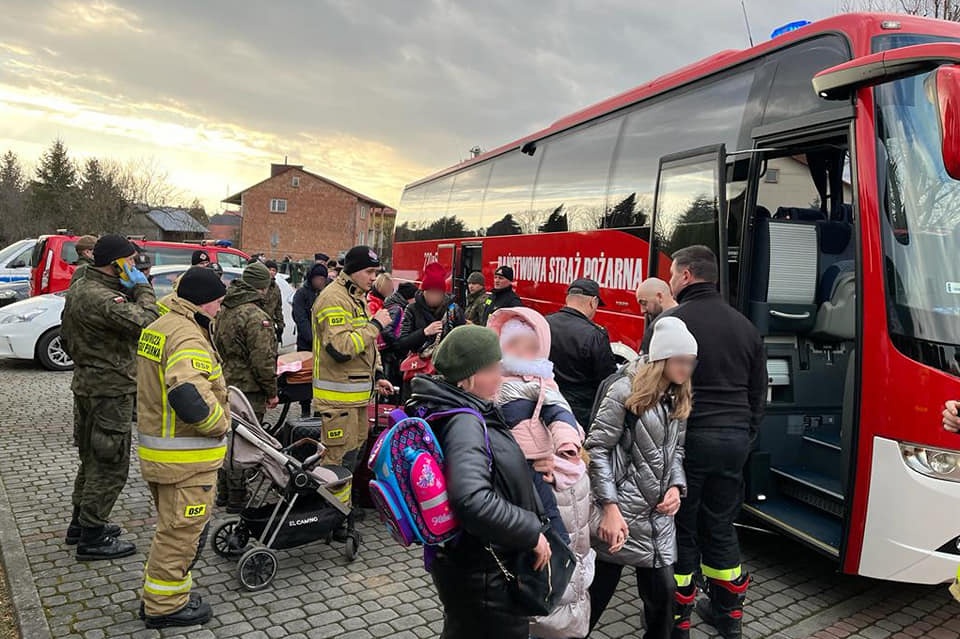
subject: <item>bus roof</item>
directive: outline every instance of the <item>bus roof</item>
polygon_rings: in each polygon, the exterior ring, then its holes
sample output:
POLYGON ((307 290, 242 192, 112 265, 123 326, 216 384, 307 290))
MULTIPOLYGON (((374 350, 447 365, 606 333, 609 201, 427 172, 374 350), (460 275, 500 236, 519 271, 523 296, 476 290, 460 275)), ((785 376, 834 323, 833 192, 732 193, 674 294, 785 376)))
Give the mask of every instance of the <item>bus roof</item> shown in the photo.
MULTIPOLYGON (((900 14, 852 13, 826 18, 744 50, 727 50, 717 53, 617 95, 599 102, 559 119, 546 128, 411 183, 406 188, 416 186, 455 172, 584 123, 746 62, 776 50, 814 36, 837 32, 865 39, 881 31, 881 23, 887 21, 897 22, 902 26, 892 32, 916 29, 932 33, 957 33, 957 24, 943 21, 900 14)), ((855 57, 868 52, 854 50, 855 57)))

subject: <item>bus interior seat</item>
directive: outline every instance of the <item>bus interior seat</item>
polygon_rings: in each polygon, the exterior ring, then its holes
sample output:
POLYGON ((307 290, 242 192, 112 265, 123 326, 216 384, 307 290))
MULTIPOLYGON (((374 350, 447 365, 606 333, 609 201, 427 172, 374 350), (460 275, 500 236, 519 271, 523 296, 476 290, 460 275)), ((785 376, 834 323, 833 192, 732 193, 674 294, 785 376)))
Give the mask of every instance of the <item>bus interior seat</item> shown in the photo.
POLYGON ((762 206, 757 206, 755 210, 755 219, 771 219, 771 212, 766 207, 762 206))
POLYGON ((817 339, 829 341, 843 341, 855 339, 856 300, 856 281, 853 261, 835 263, 828 270, 832 277, 832 283, 825 277, 821 284, 830 284, 831 288, 829 296, 822 302, 818 311, 815 325, 812 336, 817 339))
POLYGON ((818 229, 816 223, 791 221, 784 219, 757 219, 755 228, 754 251, 755 266, 752 277, 750 295, 750 317, 762 335, 781 334, 807 334, 814 328, 817 309, 816 300, 819 250, 818 229))

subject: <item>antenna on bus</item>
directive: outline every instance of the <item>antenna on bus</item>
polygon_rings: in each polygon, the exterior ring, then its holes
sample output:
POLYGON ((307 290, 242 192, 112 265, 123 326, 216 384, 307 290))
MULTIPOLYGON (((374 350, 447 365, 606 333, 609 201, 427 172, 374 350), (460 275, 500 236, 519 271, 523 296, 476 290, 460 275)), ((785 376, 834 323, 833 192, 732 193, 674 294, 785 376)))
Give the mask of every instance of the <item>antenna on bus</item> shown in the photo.
POLYGON ((750 25, 748 15, 747 9, 745 4, 745 0, 741 0, 741 5, 744 18, 749 41, 751 47, 755 46, 750 25))

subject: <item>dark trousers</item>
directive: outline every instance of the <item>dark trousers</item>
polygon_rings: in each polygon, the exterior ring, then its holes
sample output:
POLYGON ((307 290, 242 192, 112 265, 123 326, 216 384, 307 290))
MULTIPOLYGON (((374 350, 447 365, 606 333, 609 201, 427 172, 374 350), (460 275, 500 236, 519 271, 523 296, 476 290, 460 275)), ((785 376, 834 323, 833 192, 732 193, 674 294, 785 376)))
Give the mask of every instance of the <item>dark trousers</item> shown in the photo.
MULTIPOLYGON (((643 606, 646 639, 669 639, 673 626, 673 603, 675 587, 673 567, 654 568, 636 567, 637 591, 643 606)), ((594 579, 589 589, 591 605, 590 629, 593 630, 617 589, 624 566, 597 559, 594 579)))
POLYGON ((129 469, 134 393, 117 397, 98 397, 74 396, 74 442, 78 449, 80 464, 75 481, 71 504, 79 509, 78 522, 82 527, 97 528, 106 524, 117 499, 125 486, 129 469))
POLYGON ((529 619, 511 612, 511 602, 504 576, 490 561, 482 557, 470 562, 453 562, 441 552, 433 562, 430 571, 443 608, 444 620, 441 639, 529 639, 529 619))
POLYGON ((741 561, 738 539, 734 525, 743 501, 743 469, 749 453, 750 444, 748 429, 722 429, 688 430, 686 435, 684 467, 687 481, 687 496, 683 499, 676 520, 678 531, 678 560, 675 572, 680 575, 692 574, 703 564, 705 576, 726 579, 722 572, 738 569, 741 561))

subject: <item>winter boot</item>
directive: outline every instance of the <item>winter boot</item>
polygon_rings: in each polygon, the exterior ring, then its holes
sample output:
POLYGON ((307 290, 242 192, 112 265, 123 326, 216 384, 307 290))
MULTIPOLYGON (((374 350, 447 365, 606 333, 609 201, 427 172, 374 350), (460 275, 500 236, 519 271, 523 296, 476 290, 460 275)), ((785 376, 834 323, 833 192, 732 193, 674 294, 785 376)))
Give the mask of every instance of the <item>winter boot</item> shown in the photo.
MULTIPOLYGON (((65 536, 65 543, 68 545, 75 545, 79 542, 82 532, 82 528, 79 522, 79 507, 74 507, 72 517, 65 536)), ((104 528, 104 533, 110 536, 117 537, 122 533, 120 526, 108 523, 104 528)))
POLYGON ((689 639, 691 624, 691 617, 696 599, 697 589, 695 584, 676 588, 674 598, 673 613, 674 625, 670 639, 689 639))
POLYGON ((158 629, 169 627, 184 627, 205 624, 211 620, 213 615, 211 606, 199 597, 191 597, 187 604, 177 612, 161 616, 145 616, 145 624, 147 628, 158 629))
MULTIPOLYGON (((139 606, 138 618, 142 621, 146 621, 145 605, 141 599, 139 606)), ((198 604, 202 603, 202 599, 201 595, 190 592, 189 599, 190 603, 195 602, 198 604)))
POLYGON ((83 529, 77 546, 76 557, 78 561, 108 560, 132 556, 136 551, 136 546, 131 542, 120 540, 116 537, 108 534, 106 527, 86 528, 83 529))
POLYGON ((733 581, 724 581, 711 578, 708 582, 707 592, 710 599, 699 601, 696 606, 696 610, 705 623, 714 627, 724 639, 742 639, 742 625, 743 607, 750 579, 749 574, 744 574, 733 581))

